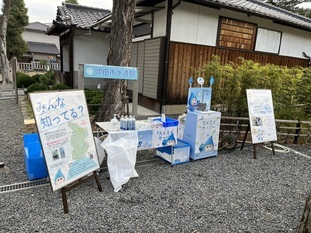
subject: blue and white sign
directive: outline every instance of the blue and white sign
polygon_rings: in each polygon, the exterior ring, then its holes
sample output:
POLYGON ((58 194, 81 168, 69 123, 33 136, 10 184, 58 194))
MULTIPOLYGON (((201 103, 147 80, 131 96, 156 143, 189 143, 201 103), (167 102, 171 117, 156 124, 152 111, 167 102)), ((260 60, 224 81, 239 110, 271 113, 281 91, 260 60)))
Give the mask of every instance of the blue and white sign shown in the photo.
POLYGON ((100 167, 95 143, 90 122, 84 91, 80 90, 78 91, 44 92, 30 93, 30 98, 34 114, 47 167, 53 192, 60 189, 99 169, 100 167))
POLYGON ((84 77, 87 78, 96 78, 115 79, 136 80, 138 80, 138 73, 137 68, 131 67, 114 66, 100 65, 85 64, 84 67, 84 77))

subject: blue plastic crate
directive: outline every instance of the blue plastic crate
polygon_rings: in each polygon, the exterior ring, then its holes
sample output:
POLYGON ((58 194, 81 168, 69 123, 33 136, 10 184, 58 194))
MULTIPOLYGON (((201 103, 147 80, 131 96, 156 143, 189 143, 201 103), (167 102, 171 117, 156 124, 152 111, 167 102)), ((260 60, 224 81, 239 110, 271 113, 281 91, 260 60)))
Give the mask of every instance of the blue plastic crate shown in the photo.
POLYGON ((189 144, 186 142, 179 139, 177 139, 177 144, 173 146, 169 146, 157 148, 156 155, 161 158, 172 164, 170 165, 182 164, 180 163, 185 163, 189 162, 190 152, 190 144, 189 144))
POLYGON ((154 118, 153 121, 159 121, 163 123, 164 128, 165 127, 178 126, 178 120, 169 118, 166 117, 165 120, 165 122, 162 122, 161 119, 162 118, 154 118))
POLYGON ((48 177, 48 173, 46 163, 43 154, 41 144, 40 142, 38 133, 34 133, 30 134, 24 134, 24 151, 25 163, 27 174, 29 180, 34 180, 48 177))

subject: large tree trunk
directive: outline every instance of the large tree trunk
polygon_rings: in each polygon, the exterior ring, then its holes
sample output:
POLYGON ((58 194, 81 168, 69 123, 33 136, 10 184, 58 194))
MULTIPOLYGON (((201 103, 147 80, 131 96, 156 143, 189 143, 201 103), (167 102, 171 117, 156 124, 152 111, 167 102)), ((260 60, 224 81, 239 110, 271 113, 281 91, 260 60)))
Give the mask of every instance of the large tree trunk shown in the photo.
MULTIPOLYGON (((107 60, 107 65, 122 66, 128 66, 130 61, 130 56, 132 41, 132 35, 135 12, 136 0, 113 0, 112 21, 111 31, 110 36, 110 47, 107 60)), ((98 114, 95 121, 109 121, 113 116, 113 114, 123 115, 125 110, 124 106, 124 102, 126 94, 127 86, 127 81, 123 80, 116 80, 108 79, 104 81, 104 98, 98 114)))
POLYGON ((303 214, 301 218, 298 226, 297 233, 311 233, 311 192, 310 192, 306 200, 303 214))
POLYGON ((7 34, 7 27, 9 16, 11 0, 3 0, 3 5, 4 3, 3 9, 3 13, 1 17, 0 32, 0 66, 3 84, 9 82, 9 69, 10 65, 7 56, 6 36, 7 34))

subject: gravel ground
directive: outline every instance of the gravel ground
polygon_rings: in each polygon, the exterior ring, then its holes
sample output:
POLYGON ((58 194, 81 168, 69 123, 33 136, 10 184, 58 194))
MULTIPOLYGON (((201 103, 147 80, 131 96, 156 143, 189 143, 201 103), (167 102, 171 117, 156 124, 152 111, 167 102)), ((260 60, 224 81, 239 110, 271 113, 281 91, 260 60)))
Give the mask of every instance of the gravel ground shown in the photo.
MULTIPOLYGON (((39 186, 31 189, 12 192, 0 193, 1 210, 0 215, 0 232, 197 232, 217 232, 221 233, 232 232, 295 232, 304 207, 305 199, 310 190, 311 180, 311 159, 293 152, 287 153, 277 153, 272 157, 270 151, 261 147, 257 151, 257 159, 253 159, 252 147, 247 147, 242 150, 236 150, 213 157, 171 167, 168 163, 163 162, 143 167, 136 167, 139 177, 130 180, 123 188, 121 192, 115 193, 109 180, 107 172, 102 172, 99 176, 103 191, 99 192, 94 180, 90 180, 67 193, 68 197, 69 213, 64 215, 61 195, 60 191, 52 192, 51 186, 39 186)), ((27 181, 23 153, 23 121, 20 107, 12 100, 0 100, 0 123, 2 144, 0 148, 0 161, 5 162, 6 168, 0 168, 0 186, 27 181)), ((295 146, 295 150, 306 155, 311 155, 311 146, 295 146)), ((138 159, 153 158, 154 150, 138 152, 138 159)))

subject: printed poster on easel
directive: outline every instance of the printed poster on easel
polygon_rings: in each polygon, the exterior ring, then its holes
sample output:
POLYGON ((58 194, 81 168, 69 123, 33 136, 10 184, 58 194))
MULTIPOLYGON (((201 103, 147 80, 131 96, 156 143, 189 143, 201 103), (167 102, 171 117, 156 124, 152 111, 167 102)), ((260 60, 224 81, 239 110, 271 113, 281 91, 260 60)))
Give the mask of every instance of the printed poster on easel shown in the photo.
POLYGON ((277 135, 275 122, 273 105, 272 98, 271 90, 257 89, 247 89, 247 98, 249 114, 250 126, 251 133, 252 139, 252 143, 254 144, 277 141, 277 135))
POLYGON ((69 91, 45 92, 31 93, 30 98, 38 130, 49 175, 50 181, 53 191, 60 189, 95 171, 100 168, 99 162, 89 117, 85 96, 82 90, 76 91, 69 91))

